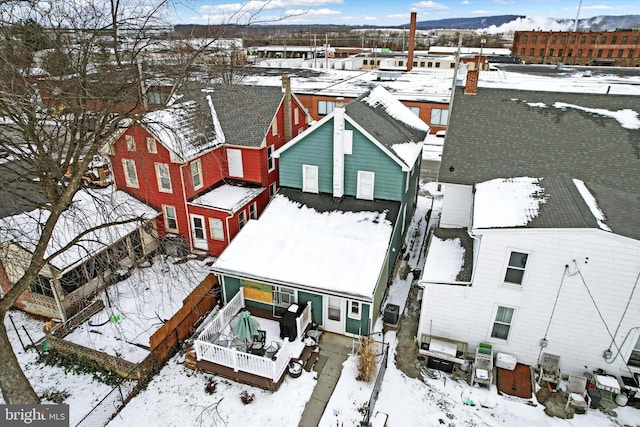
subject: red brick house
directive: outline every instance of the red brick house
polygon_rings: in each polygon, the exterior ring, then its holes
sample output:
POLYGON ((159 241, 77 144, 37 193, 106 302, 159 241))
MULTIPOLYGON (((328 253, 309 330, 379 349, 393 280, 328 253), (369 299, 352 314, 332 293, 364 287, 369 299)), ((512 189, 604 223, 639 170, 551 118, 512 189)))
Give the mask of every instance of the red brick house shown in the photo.
POLYGON ((196 89, 178 97, 165 109, 148 113, 123 131, 111 146, 111 160, 115 185, 163 212, 157 221, 160 238, 183 236, 187 249, 218 256, 247 221, 258 217, 278 187, 277 161, 269 156, 293 136, 306 129, 310 120, 301 103, 291 92, 288 76, 283 76, 283 87, 224 85, 196 89))

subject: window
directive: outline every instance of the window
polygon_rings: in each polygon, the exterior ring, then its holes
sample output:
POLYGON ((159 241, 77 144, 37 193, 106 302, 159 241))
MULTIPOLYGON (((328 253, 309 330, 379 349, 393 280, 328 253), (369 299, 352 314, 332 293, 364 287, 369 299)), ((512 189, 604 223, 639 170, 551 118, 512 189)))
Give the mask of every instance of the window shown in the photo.
POLYGON ((340 304, 341 302, 339 298, 328 296, 328 317, 330 320, 337 321, 341 321, 341 313, 340 304))
POLYGON ((285 313, 287 308, 292 304, 296 303, 296 296, 295 289, 278 286, 273 286, 272 291, 272 296, 274 308, 274 315, 281 316, 285 313))
POLYGON ((155 165, 157 181, 158 181, 158 190, 161 192, 172 193, 172 185, 171 181, 169 168, 168 164, 162 163, 156 163, 155 165))
POLYGON ((609 49, 607 55, 608 58, 611 58, 613 55, 613 49, 609 49))
POLYGON ((193 188, 198 189, 202 187, 203 186, 202 175, 201 161, 199 159, 191 163, 191 171, 193 188))
POLYGON ((591 36, 591 42, 592 44, 596 43, 596 36, 594 35, 595 36, 591 36))
POLYGON ((349 304, 349 308, 348 315, 350 318, 359 319, 361 318, 361 306, 360 302, 356 301, 350 301, 349 304))
POLYGON ((139 185, 136 168, 135 161, 131 159, 122 159, 125 176, 126 186, 134 188, 139 188, 139 185))
POLYGON ((622 58, 623 56, 623 49, 619 49, 618 52, 618 58, 622 58))
POLYGON ((430 125, 435 125, 446 126, 448 121, 448 110, 446 109, 442 109, 432 108, 431 111, 430 125))
POLYGON ((375 173, 370 171, 358 171, 357 176, 357 191, 356 198, 370 200, 374 200, 374 189, 375 173))
POLYGON ((366 60, 363 60, 363 65, 368 65, 368 60, 364 59, 366 60))
POLYGON ((563 49, 559 49, 558 54, 559 57, 562 57, 563 55, 563 49))
POLYGON ((602 57, 603 50, 602 49, 598 49, 597 51, 597 55, 595 55, 599 58, 602 57))
POLYGON ((579 43, 582 44, 584 44, 586 41, 586 36, 581 36, 580 39, 579 43))
POLYGON ((269 194, 270 198, 274 196, 276 196, 275 195, 277 191, 277 183, 274 182, 269 185, 269 194))
POLYGON ((427 67, 429 68, 433 67, 433 63, 432 61, 428 61, 427 63, 427 67))
POLYGON ((523 48, 525 47, 521 48, 520 55, 523 55, 524 57, 525 53, 525 48, 523 48))
MULTIPOLYGON (((561 38, 561 43, 566 43, 566 37, 564 34, 561 38)), ((573 36, 572 39, 572 43, 576 42, 575 41, 575 36, 573 36)))
POLYGON ((239 149, 234 149, 228 148, 227 151, 228 166, 229 172, 230 177, 243 177, 243 172, 242 151, 239 149))
POLYGON ((163 206, 165 228, 169 231, 177 232, 178 228, 176 210, 174 206, 164 205, 163 206))
POLYGON ((224 233, 222 220, 215 218, 209 218, 209 222, 210 232, 211 238, 215 240, 224 240, 224 233))
POLYGON ((244 210, 239 213, 238 218, 239 227, 240 229, 243 228, 247 221, 246 214, 246 213, 244 210))
POLYGON ((30 286, 30 291, 36 293, 49 297, 54 298, 53 292, 51 286, 49 279, 43 276, 39 275, 30 286))
POLYGON ((584 56, 583 55, 583 49, 579 49, 578 52, 577 56, 580 57, 584 56))
POLYGON ((154 154, 157 153, 157 148, 156 139, 152 137, 147 137, 146 140, 147 149, 148 153, 154 154))
POLYGON ((450 68, 455 68, 455 63, 451 62, 453 63, 450 63, 450 68))
POLYGON ((202 216, 198 216, 192 215, 193 237, 198 240, 203 240, 206 238, 205 233, 205 228, 204 219, 202 216))
POLYGON ((535 48, 530 48, 530 55, 533 56, 535 55, 535 48))
POLYGON ((318 115, 325 115, 329 114, 333 111, 335 106, 335 102, 331 101, 318 101, 318 115))
POLYGON ((611 40, 611 44, 615 44, 617 40, 617 36, 615 35, 613 35, 611 40))
POLYGON ((568 57, 572 57, 573 55, 573 49, 568 49, 567 55, 568 57))
POLYGON ((319 193, 318 182, 318 166, 314 165, 306 165, 302 164, 303 169, 302 173, 303 177, 303 192, 319 193))
POLYGON ((606 44, 606 37, 604 34, 602 37, 601 35, 601 39, 600 42, 604 44, 605 42, 606 44))
POLYGON ((502 340, 508 340, 511 326, 513 320, 514 310, 513 308, 498 306, 496 312, 495 319, 493 325, 491 334, 491 338, 494 338, 502 340))
POLYGON ((510 255, 509 261, 504 280, 504 282, 518 285, 522 285, 526 266, 528 259, 528 254, 519 252, 512 251, 510 255))
POLYGON ((294 109, 294 124, 297 125, 299 124, 299 110, 296 106, 294 109))
POLYGON ((622 38, 622 42, 620 43, 625 44, 626 44, 628 39, 628 37, 627 36, 623 36, 622 38))
POLYGON ((135 139, 134 138, 132 135, 125 135, 125 139, 128 152, 129 151, 136 151, 135 139))
POLYGON ((278 123, 277 116, 273 121, 271 129, 271 132, 272 136, 276 136, 278 133, 278 123))
POLYGON ((640 368, 640 338, 639 336, 636 342, 635 346, 631 351, 631 353, 628 360, 628 365, 640 368))
POLYGON ((532 43, 535 43, 533 44, 537 43, 537 35, 534 35, 532 38, 532 43))
POLYGON ((420 117, 420 107, 415 107, 409 106, 411 107, 408 107, 410 111, 416 115, 416 116, 420 117))
POLYGON ((523 43, 527 43, 528 39, 528 35, 524 35, 523 38, 523 43))
POLYGON ((637 44, 638 42, 638 36, 634 36, 632 39, 632 44, 637 44))
POLYGON ((631 58, 633 58, 634 52, 634 50, 633 49, 629 49, 628 53, 628 57, 631 58))
POLYGON ((398 62, 398 66, 402 66, 404 65, 404 61, 403 60, 399 60, 398 62))
POLYGON ((539 51, 539 56, 544 56, 545 50, 546 49, 542 48, 539 51))
POLYGON ((591 58, 593 54, 593 49, 589 49, 587 55, 588 58, 591 58))
POLYGON ((250 205, 249 206, 249 218, 252 219, 257 219, 257 203, 255 202, 250 205))
POLYGON ((420 62, 420 67, 423 68, 425 67, 425 62, 423 61, 420 62))
POLYGON ((554 35, 553 34, 551 42, 553 43, 557 43, 557 37, 558 36, 554 35))
POLYGON ((549 51, 549 55, 550 57, 554 56, 554 50, 552 47, 549 51))
POLYGON ((268 171, 270 172, 274 170, 275 168, 275 160, 272 156, 272 155, 274 151, 274 147, 275 146, 271 145, 267 147, 267 153, 268 171))
POLYGON ((435 68, 440 68, 440 62, 436 62, 435 64, 435 68))

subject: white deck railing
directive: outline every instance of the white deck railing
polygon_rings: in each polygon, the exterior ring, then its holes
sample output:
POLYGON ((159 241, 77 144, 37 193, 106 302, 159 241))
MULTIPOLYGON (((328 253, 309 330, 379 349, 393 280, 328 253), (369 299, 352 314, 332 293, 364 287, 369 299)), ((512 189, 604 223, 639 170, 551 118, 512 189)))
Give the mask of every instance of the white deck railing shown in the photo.
POLYGON ((297 334, 297 339, 303 340, 305 332, 307 327, 311 322, 312 318, 311 317, 311 302, 309 301, 300 316, 296 318, 297 334))
MULTIPOLYGON (((244 300, 243 287, 237 295, 232 298, 229 302, 203 330, 194 343, 197 360, 203 360, 230 368, 236 371, 241 371, 270 379, 275 382, 279 380, 287 367, 292 355, 290 350, 291 345, 286 339, 275 356, 275 360, 261 356, 243 352, 213 343, 234 317, 245 305, 244 300)), ((302 340, 307 327, 311 322, 311 303, 308 303, 301 315, 296 319, 297 337, 302 340)))

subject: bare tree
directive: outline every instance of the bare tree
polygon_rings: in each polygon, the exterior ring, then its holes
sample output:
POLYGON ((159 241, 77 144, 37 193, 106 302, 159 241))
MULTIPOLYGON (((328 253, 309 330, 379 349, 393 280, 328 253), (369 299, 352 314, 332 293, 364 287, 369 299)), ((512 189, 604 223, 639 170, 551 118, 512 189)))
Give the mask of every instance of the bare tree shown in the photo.
MULTIPOLYGON (((38 403, 40 399, 24 374, 12 349, 4 323, 5 316, 21 294, 37 281, 39 274, 51 259, 78 242, 91 230, 83 230, 70 242, 52 253, 50 247, 56 225, 82 186, 82 180, 92 159, 124 123, 137 119, 146 111, 150 80, 169 82, 169 96, 188 77, 190 69, 202 52, 209 47, 206 43, 186 54, 170 55, 165 52, 175 52, 169 41, 153 39, 153 34, 166 27, 164 20, 169 4, 168 0, 150 3, 142 0, 88 0, 73 2, 0 1, 0 161, 0 195, 4 203, 13 202, 4 210, 4 215, 40 207, 48 214, 31 219, 36 222, 38 233, 30 236, 33 240, 29 258, 24 265, 24 273, 0 300, 0 384, 5 402, 12 404, 38 403)), ((240 9, 243 24, 249 25, 261 11, 240 9)))

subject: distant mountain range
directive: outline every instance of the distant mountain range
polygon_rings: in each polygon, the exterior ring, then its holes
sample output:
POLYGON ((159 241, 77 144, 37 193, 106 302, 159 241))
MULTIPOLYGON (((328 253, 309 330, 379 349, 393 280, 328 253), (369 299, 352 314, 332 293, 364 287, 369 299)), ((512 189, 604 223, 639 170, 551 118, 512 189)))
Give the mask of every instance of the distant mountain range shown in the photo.
MULTIPOLYGON (((532 19, 522 15, 500 15, 498 16, 491 16, 467 18, 456 18, 436 20, 420 21, 416 23, 417 29, 421 30, 444 29, 467 29, 471 30, 482 29, 486 29, 492 27, 512 27, 516 23, 524 27, 530 23, 533 27, 528 29, 536 29, 541 25, 549 28, 541 28, 542 30, 557 29, 556 27, 573 27, 575 20, 571 19, 556 19, 550 18, 543 21, 539 18, 532 19)), ((626 15, 622 16, 599 16, 578 20, 578 29, 597 31, 605 31, 619 29, 636 29, 640 28, 640 15, 626 15)), ((408 28, 409 24, 407 24, 395 27, 393 28, 408 28)))

